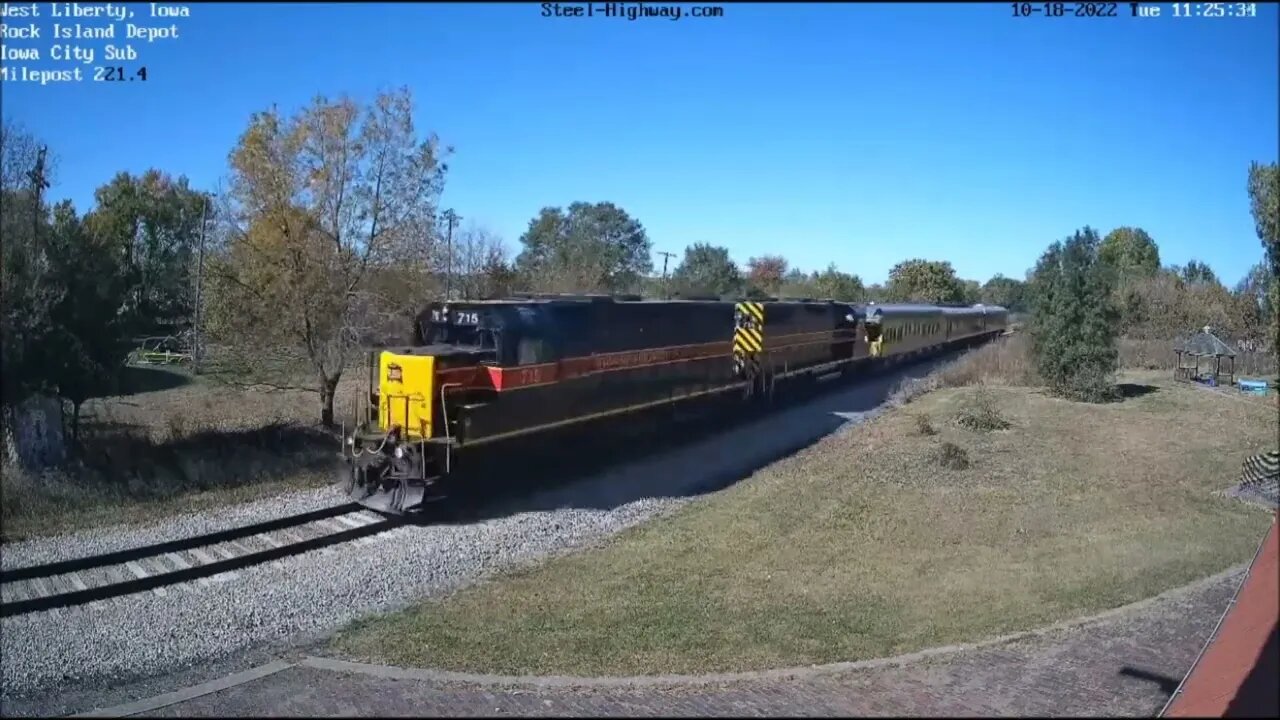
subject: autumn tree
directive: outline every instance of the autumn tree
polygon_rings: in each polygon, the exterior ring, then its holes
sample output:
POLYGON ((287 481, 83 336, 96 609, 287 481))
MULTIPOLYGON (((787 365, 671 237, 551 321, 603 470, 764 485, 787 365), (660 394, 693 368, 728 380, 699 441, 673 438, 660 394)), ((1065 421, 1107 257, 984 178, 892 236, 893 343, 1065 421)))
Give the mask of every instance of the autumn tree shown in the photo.
POLYGON ((685 248, 683 260, 672 273, 671 284, 673 291, 682 295, 702 295, 729 296, 739 292, 742 284, 742 277, 737 267, 731 259, 727 248, 703 243, 696 243, 685 248))
POLYGON ((1269 348, 1273 318, 1271 300, 1276 285, 1280 280, 1271 273, 1265 260, 1255 264, 1236 286, 1233 292, 1243 324, 1248 331, 1249 339, 1259 342, 1260 347, 1269 348))
POLYGON ((1160 260, 1157 245, 1148 233, 1141 228, 1125 226, 1113 230, 1103 239, 1099 249, 1099 256, 1104 265, 1116 274, 1115 281, 1121 284, 1132 278, 1151 277, 1160 269, 1160 260))
POLYGON ((533 290, 547 292, 594 292, 619 293, 635 287, 641 277, 652 270, 651 243, 642 224, 610 201, 597 203, 574 202, 566 208, 546 207, 533 219, 519 241, 523 247, 516 259, 516 267, 526 284, 533 290))
POLYGON ((1074 399, 1097 401, 1108 397, 1118 358, 1116 343, 1116 312, 1112 303, 1110 271, 1101 262, 1098 251, 1100 242, 1095 231, 1086 226, 1064 241, 1056 242, 1048 248, 1038 261, 1030 284, 1031 314, 1029 325, 1037 370, 1053 392, 1074 399))
MULTIPOLYGON (((1238 285, 1234 294, 1213 277, 1189 283, 1184 277, 1185 268, 1164 268, 1151 277, 1133 279, 1117 296, 1122 335, 1136 338, 1169 341, 1210 324, 1217 333, 1238 341, 1261 341, 1265 334, 1262 330, 1263 313, 1258 301, 1267 286, 1264 277, 1248 277, 1238 285)), ((1205 271, 1193 266, 1192 274, 1202 278, 1205 271)))
POLYGON ((367 290, 370 269, 394 265, 396 257, 430 244, 446 168, 442 160, 447 153, 433 136, 420 137, 415 127, 411 94, 404 89, 379 95, 366 108, 345 97, 334 101, 321 96, 295 115, 285 116, 275 109, 254 114, 230 156, 231 177, 226 206, 221 212, 223 243, 210 262, 212 329, 258 357, 293 352, 306 359, 319 386, 321 422, 332 426, 334 390, 379 299, 367 290))
POLYGON ((816 290, 813 284, 811 275, 798 268, 791 268, 784 275, 774 295, 781 298, 815 298, 816 290))
POLYGON ((777 295, 788 272, 788 262, 780 255, 764 255, 750 258, 747 263, 747 281, 754 289, 767 295, 777 295))
POLYGON ((892 302, 959 303, 964 302, 965 288, 963 283, 956 275, 951 263, 947 261, 932 261, 921 259, 913 259, 898 263, 890 270, 887 294, 892 302))

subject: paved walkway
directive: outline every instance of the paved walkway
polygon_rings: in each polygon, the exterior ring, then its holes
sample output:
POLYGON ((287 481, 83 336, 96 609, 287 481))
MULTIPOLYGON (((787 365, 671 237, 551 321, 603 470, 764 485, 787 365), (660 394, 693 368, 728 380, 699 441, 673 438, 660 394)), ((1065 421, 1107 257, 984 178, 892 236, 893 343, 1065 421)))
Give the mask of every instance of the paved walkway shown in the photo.
POLYGON ((499 679, 361 665, 314 657, 283 660, 218 682, 107 710, 103 715, 216 716, 599 715, 701 715, 734 716, 795 715, 1032 715, 1155 716, 1193 663, 1239 584, 1244 568, 1238 569, 1083 623, 980 646, 828 668, 755 674, 736 680, 702 678, 656 683, 651 679, 602 679, 574 682, 567 679, 499 679))

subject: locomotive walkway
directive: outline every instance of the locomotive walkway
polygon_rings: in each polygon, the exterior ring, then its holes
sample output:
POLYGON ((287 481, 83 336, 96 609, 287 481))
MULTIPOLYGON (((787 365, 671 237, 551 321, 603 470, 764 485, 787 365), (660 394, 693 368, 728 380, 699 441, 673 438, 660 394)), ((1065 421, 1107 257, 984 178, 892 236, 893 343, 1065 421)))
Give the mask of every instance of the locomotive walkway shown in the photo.
POLYGON ((600 715, 975 715, 1097 715, 1156 716, 1192 665, 1239 586, 1246 569, 1242 566, 1185 587, 1095 617, 965 647, 937 649, 893 659, 731 676, 678 678, 500 678, 363 665, 316 657, 288 658, 206 684, 96 712, 102 716, 181 716, 600 715))

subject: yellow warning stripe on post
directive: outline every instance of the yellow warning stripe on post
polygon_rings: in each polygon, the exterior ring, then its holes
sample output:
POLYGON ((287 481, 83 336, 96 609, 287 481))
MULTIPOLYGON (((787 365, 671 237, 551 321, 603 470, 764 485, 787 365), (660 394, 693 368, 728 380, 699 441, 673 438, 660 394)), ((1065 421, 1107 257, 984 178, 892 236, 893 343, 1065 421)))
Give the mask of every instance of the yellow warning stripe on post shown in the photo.
POLYGON ((737 310, 752 317, 756 322, 762 326, 764 321, 764 309, 762 304, 754 302, 742 302, 737 304, 737 310))
POLYGON ((757 330, 750 328, 739 328, 735 330, 734 341, 734 350, 745 353, 760 353, 763 349, 763 343, 762 334, 757 330))
POLYGON ((733 343, 733 352, 735 372, 739 377, 754 377, 760 373, 759 355, 763 352, 764 310, 762 303, 740 302, 735 304, 735 317, 733 343))

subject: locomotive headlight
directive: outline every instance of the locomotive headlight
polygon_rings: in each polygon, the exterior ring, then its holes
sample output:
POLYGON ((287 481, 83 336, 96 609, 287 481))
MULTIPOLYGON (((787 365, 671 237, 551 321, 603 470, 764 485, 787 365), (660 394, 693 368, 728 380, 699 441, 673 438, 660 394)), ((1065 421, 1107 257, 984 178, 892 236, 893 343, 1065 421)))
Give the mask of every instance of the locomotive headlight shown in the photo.
POLYGON ((403 446, 397 446, 394 450, 394 456, 398 459, 404 458, 405 452, 403 446))
POLYGON ((346 441, 346 445, 353 446, 354 444, 354 436, 349 436, 346 441))

